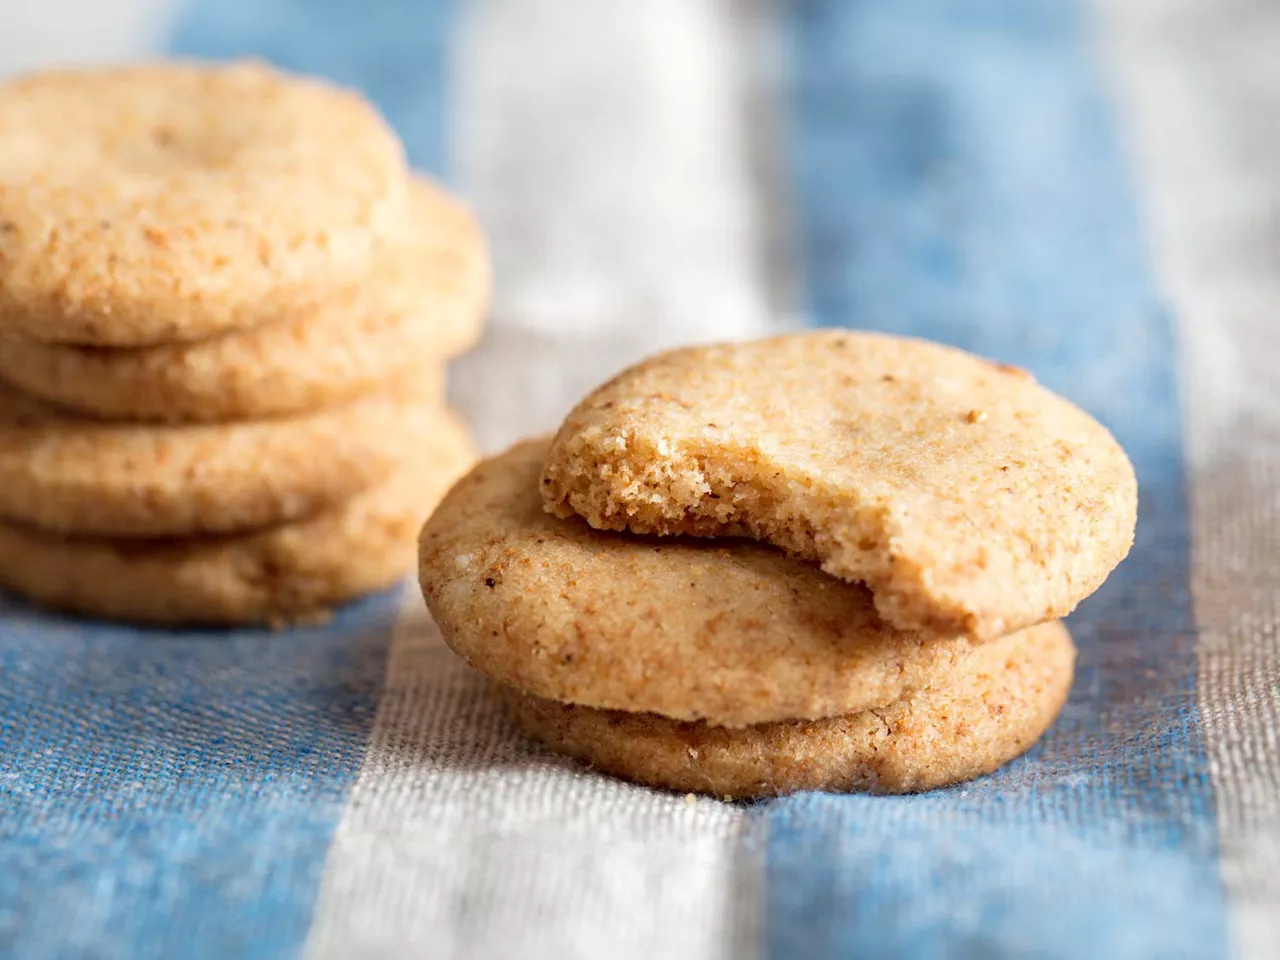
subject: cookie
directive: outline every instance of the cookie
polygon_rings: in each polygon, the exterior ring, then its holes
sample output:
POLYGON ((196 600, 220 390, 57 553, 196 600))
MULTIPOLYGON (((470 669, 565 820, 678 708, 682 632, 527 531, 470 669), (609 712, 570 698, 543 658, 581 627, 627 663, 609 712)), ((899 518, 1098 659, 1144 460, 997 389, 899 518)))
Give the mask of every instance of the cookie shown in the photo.
POLYGON ((148 421, 219 422, 291 414, 340 403, 378 384, 444 360, 467 349, 478 338, 489 292, 489 269, 483 236, 469 213, 425 180, 412 185, 412 227, 407 238, 380 252, 369 277, 328 300, 300 307, 287 320, 199 341, 134 348, 94 348, 19 339, 0 341, 0 375, 28 392, 101 417, 148 421))
POLYGON ((646 534, 754 537, 821 564, 826 573, 870 586, 880 615, 899 628, 990 638, 1066 614, 1099 586, 1132 545, 1136 515, 1136 478, 1125 453, 1103 426, 1023 372, 942 345, 878 334, 834 330, 790 335, 753 342, 680 349, 645 360, 599 388, 570 412, 549 453, 541 484, 547 509, 562 517, 580 515, 597 528, 646 534))
POLYGON ((682 723, 651 714, 632 714, 552 702, 510 689, 504 690, 512 713, 521 727, 559 752, 581 759, 605 772, 661 788, 731 799, 771 797, 798 791, 910 793, 964 781, 992 771, 1025 752, 1056 719, 1066 700, 1073 676, 1074 648, 1065 627, 1054 622, 982 645, 944 684, 915 692, 879 708, 822 720, 777 722, 735 730, 704 724, 682 723))
POLYGON ((972 651, 970 641, 955 637, 929 639, 889 628, 876 615, 867 589, 825 576, 816 567, 752 542, 638 538, 594 531, 580 520, 559 520, 543 512, 536 484, 548 441, 529 441, 480 464, 455 486, 423 528, 420 544, 420 577, 426 601, 448 644, 473 666, 501 682, 553 700, 739 726, 775 720, 829 716, 881 705, 947 676, 972 651))
POLYGON ((442 413, 412 446, 412 457, 386 481, 333 510, 302 521, 242 535, 153 542, 57 537, 11 523, 0 523, 0 585, 50 607, 93 616, 154 623, 248 623, 305 618, 367 593, 389 587, 413 569, 416 535, 421 521, 474 455, 466 433, 453 417, 442 413))
POLYGON ((336 504, 386 478, 403 458, 406 442, 423 424, 435 424, 443 414, 440 399, 413 387, 396 387, 310 415, 223 425, 154 426, 103 422, 72 414, 0 385, 0 517, 58 533, 123 537, 154 537, 243 530, 303 517, 336 504))
POLYGON ((363 98, 320 81, 285 75, 253 62, 218 66, 170 63, 145 66, 53 71, 20 77, 0 85, 0 315, 0 330, 44 341, 126 346, 192 339, 289 317, 299 301, 318 300, 365 274, 377 236, 403 212, 406 176, 402 150, 392 131, 363 98))

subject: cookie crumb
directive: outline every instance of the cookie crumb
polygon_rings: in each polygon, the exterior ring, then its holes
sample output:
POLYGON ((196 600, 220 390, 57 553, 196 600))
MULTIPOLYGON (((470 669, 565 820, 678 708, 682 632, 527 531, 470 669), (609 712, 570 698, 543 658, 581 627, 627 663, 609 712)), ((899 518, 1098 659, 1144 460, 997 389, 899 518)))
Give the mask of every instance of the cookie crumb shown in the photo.
POLYGON ((988 419, 988 415, 986 411, 972 409, 965 416, 966 422, 973 424, 981 423, 988 419))

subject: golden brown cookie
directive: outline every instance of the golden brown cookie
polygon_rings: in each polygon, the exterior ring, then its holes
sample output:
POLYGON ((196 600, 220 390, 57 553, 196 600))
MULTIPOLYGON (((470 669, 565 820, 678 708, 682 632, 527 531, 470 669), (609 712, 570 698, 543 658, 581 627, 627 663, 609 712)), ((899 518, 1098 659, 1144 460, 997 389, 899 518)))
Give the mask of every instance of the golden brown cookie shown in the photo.
POLYGON ((886 706, 828 719, 778 722, 731 730, 702 723, 682 723, 651 714, 630 714, 553 702, 508 688, 504 692, 514 716, 525 730, 558 751, 583 760, 605 772, 657 787, 735 799, 770 797, 798 791, 905 793, 932 789, 986 774, 1025 752, 1055 720, 1067 698, 1073 674, 1074 648, 1065 627, 1053 622, 980 646, 944 683, 912 693, 886 706))
POLYGON ((541 486, 547 508, 560 516, 582 515, 596 528, 646 533, 757 537, 819 563, 831 575, 870 585, 880 615, 897 627, 989 638, 1066 614, 1097 588, 1131 547, 1136 515, 1136 481, 1125 453, 1103 426, 1020 371, 930 342, 853 331, 820 331, 744 343, 680 349, 645 360, 594 391, 568 416, 548 456, 541 486))
POLYGON ((122 537, 153 537, 244 530, 307 516, 336 504, 386 478, 404 458, 406 444, 420 423, 434 424, 444 416, 439 396, 415 385, 393 387, 311 415, 222 425, 161 426, 103 422, 74 415, 0 384, 0 517, 57 533, 122 537))
POLYGON ((474 455, 466 433, 453 417, 441 413, 412 445, 412 458, 384 482, 331 511, 298 522, 241 535, 161 541, 120 541, 59 537, 0 522, 0 584, 47 606, 93 616, 156 623, 214 623, 265 622, 303 618, 388 586, 413 570, 415 536, 425 515, 474 455))
POLYGON ((19 339, 0 340, 0 375, 30 393, 103 417, 151 421, 221 422, 296 413, 342 402, 379 384, 444 361, 470 347, 479 335, 489 292, 489 268, 483 236, 471 214, 426 180, 412 186, 412 225, 407 238, 388 243, 378 254, 369 277, 326 300, 302 306, 286 320, 202 340, 135 348, 96 348, 19 339))
POLYGON ((40 340, 119 346, 192 339, 288 317, 301 301, 316 300, 364 275, 377 236, 402 213, 406 178, 403 154, 394 134, 363 98, 320 81, 290 76, 255 63, 208 65, 172 63, 145 66, 48 71, 0 83, 0 330, 40 340))
POLYGON ((480 464, 454 487, 424 527, 420 543, 420 577, 427 603, 449 645, 468 662, 493 678, 545 698, 735 726, 799 717, 816 718, 877 706, 947 676, 972 650, 963 638, 927 638, 889 628, 878 619, 866 588, 827 577, 812 565, 748 541, 663 540, 599 533, 580 521, 553 518, 542 510, 536 482, 548 445, 544 440, 527 442, 480 464))

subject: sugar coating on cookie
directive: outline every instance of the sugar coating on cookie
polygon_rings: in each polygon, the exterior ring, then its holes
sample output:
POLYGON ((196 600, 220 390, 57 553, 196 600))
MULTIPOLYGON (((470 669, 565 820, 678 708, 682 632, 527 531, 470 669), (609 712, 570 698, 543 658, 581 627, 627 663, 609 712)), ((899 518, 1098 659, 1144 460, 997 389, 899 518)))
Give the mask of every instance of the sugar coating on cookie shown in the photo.
POLYGON ((1066 700, 1073 676, 1074 648, 1065 627, 1053 622, 985 644, 944 682, 876 709, 826 719, 768 723, 735 730, 699 723, 680 723, 660 716, 600 710, 542 699, 508 688, 503 692, 519 726, 558 751, 585 761, 599 770, 656 787, 734 799, 771 797, 798 791, 912 793, 964 781, 992 771, 1025 752, 1055 720, 1066 700))
POLYGON ((1066 614, 1100 585, 1133 544, 1137 491, 1132 465, 1108 431, 1084 412, 1037 384, 1029 374, 939 344, 872 333, 824 330, 745 343, 686 348, 659 355, 621 373, 583 400, 566 419, 548 455, 541 483, 546 509, 561 517, 580 515, 597 528, 659 535, 752 536, 819 563, 833 576, 869 584, 881 616, 898 627, 989 638, 1066 614))
POLYGON ((739 726, 772 720, 835 715, 894 701, 910 689, 939 681, 971 652, 971 642, 957 637, 930 638, 889 628, 878 618, 866 589, 823 575, 816 567, 749 541, 659 540, 597 532, 580 520, 559 520, 542 510, 536 483, 548 441, 529 441, 480 464, 456 485, 423 528, 420 544, 420 577, 426 601, 448 644, 469 663, 495 679, 549 699, 739 726))
POLYGON ((99 348, 12 338, 0 347, 0 376, 28 392, 100 417, 161 422, 219 422, 292 414, 346 401, 363 391, 416 370, 431 370, 471 346, 479 335, 489 295, 490 271, 483 235, 470 213, 425 179, 412 186, 412 215, 406 229, 386 239, 367 278, 321 302, 300 304, 285 320, 197 341, 130 348, 99 348))
POLYGON ((72 414, 0 384, 0 517, 56 533, 136 538, 230 532, 298 519, 328 508, 385 479, 404 458, 404 449, 421 421, 440 416, 439 396, 419 393, 419 385, 394 385, 349 403, 301 416, 238 423, 170 426, 106 422, 72 414))
POLYGON ((431 419, 420 419, 405 460, 385 481, 328 511, 297 522, 239 535, 156 541, 69 538, 41 533, 17 524, 0 522, 0 584, 46 606, 92 616, 151 623, 261 623, 302 619, 395 583, 413 570, 417 531, 439 498, 475 456, 469 438, 457 420, 441 409, 431 419))
POLYGON ((192 339, 282 318, 298 299, 317 298, 364 273, 378 234, 403 204, 406 177, 403 153, 394 135, 372 107, 355 93, 246 62, 219 66, 185 63, 41 72, 0 83, 0 330, 42 340, 100 345, 133 345, 192 339))

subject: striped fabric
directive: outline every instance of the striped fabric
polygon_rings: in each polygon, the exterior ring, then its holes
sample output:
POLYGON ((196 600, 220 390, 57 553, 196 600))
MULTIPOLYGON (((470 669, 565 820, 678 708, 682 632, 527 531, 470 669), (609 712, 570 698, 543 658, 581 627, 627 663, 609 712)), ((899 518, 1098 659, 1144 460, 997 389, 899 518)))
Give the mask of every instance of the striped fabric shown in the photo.
POLYGON ((0 956, 19 958, 276 957, 358 958, 1275 957, 1280 956, 1280 375, 1274 355, 1280 309, 1280 7, 1265 0, 598 0, 46 0, 0 5, 0 67, 166 53, 218 57, 252 54, 364 88, 402 133, 413 161, 466 194, 490 230, 499 281, 490 334, 454 371, 452 393, 487 450, 553 425, 578 395, 631 359, 674 342, 748 336, 795 325, 845 325, 925 335, 1023 365, 1110 425, 1135 460, 1143 496, 1133 556, 1069 622, 1081 648, 1078 680, 1063 718, 1036 750, 999 773, 963 787, 904 799, 806 795, 760 804, 693 802, 587 774, 516 735, 477 678, 445 650, 413 587, 355 605, 326 627, 286 632, 179 633, 101 626, 44 615, 13 601, 0 609, 0 956))

